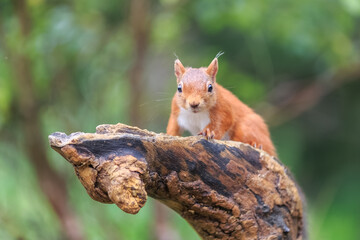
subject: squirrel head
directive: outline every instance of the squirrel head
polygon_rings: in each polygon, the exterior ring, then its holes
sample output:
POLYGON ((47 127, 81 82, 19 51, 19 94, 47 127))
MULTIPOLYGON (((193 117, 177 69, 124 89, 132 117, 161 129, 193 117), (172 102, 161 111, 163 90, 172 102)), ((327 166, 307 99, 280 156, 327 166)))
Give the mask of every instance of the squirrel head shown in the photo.
POLYGON ((182 64, 179 59, 176 59, 174 65, 175 71, 175 75, 177 79, 177 84, 178 84, 176 96, 177 104, 182 108, 191 111, 195 113, 209 110, 209 109, 215 105, 216 101, 216 76, 218 69, 218 59, 214 58, 213 60, 207 68, 204 67, 200 68, 193 68, 189 67, 185 68, 182 64))

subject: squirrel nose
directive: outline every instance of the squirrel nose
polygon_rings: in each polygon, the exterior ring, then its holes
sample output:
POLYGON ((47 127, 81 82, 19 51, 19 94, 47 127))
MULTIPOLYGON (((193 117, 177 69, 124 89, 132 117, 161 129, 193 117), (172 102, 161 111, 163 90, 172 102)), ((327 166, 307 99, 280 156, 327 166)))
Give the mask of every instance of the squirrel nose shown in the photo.
POLYGON ((190 103, 191 108, 195 109, 196 108, 199 106, 199 103, 198 103, 192 102, 194 103, 190 103))

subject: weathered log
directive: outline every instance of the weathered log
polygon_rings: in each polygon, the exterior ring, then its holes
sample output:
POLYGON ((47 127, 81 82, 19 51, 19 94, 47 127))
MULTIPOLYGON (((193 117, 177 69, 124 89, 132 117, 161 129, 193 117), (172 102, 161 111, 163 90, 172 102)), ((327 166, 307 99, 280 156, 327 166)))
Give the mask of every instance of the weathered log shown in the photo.
POLYGON ((177 212, 190 223, 202 238, 207 239, 304 239, 303 206, 300 191, 285 166, 265 152, 240 142, 228 141, 207 140, 201 137, 174 137, 163 134, 158 134, 121 124, 115 125, 101 125, 96 128, 96 133, 74 133, 68 136, 63 133, 54 133, 49 136, 50 145, 74 166, 75 172, 88 193, 94 200, 104 203, 114 203, 125 212, 135 214, 143 207, 147 199, 147 195, 160 201, 177 212))

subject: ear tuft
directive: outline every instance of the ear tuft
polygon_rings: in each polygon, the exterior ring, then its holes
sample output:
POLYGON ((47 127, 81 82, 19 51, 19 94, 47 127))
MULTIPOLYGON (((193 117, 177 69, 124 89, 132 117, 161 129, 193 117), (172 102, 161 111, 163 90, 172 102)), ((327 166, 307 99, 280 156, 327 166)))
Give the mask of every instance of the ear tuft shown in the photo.
POLYGON ((175 76, 176 76, 178 80, 182 77, 186 70, 184 66, 182 64, 179 59, 176 59, 174 64, 175 76))
POLYGON ((206 72, 210 77, 214 79, 217 73, 218 69, 218 59, 216 58, 215 57, 208 67, 206 71, 206 72))
POLYGON ((224 54, 225 53, 221 51, 214 57, 217 58, 218 58, 224 54))

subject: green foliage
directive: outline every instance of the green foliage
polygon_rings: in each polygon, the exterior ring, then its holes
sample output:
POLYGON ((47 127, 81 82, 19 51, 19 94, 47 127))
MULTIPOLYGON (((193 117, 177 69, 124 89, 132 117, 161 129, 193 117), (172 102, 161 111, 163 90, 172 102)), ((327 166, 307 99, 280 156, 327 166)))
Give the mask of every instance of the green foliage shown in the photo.
POLYGON ((9 144, 2 140, 0 148, 0 160, 1 164, 0 173, 0 180, 2 183, 0 194, 0 235, 1 239, 18 239, 26 236, 26 239, 59 239, 59 227, 56 217, 48 203, 42 194, 38 186, 37 181, 32 168, 26 158, 22 153, 20 145, 9 144))
MULTIPOLYGON (((60 239, 60 224, 37 184, 36 173, 29 161, 24 150, 24 140, 18 107, 20 87, 16 81, 19 65, 14 61, 16 55, 24 55, 30 62, 36 100, 40 107, 40 117, 43 140, 52 132, 59 131, 68 133, 78 131, 93 132, 96 126, 103 123, 129 123, 130 92, 129 71, 134 62, 135 48, 129 17, 130 1, 97 1, 93 0, 61 1, 27 0, 31 22, 31 33, 24 39, 20 31, 20 25, 11 1, 6 0, 0 3, 0 167, 0 239, 60 239)), ((295 86, 311 84, 318 80, 325 89, 333 86, 328 77, 344 68, 350 68, 360 63, 359 32, 360 4, 357 0, 326 1, 321 0, 286 1, 234 0, 225 1, 205 0, 187 1, 171 0, 151 1, 151 20, 149 45, 141 87, 144 91, 139 108, 143 117, 143 127, 155 131, 165 131, 172 96, 176 89, 175 78, 173 74, 174 51, 186 66, 207 66, 219 51, 226 52, 219 60, 218 82, 230 90, 251 107, 267 100, 270 91, 280 84, 295 86)), ((280 158, 292 171, 305 191, 309 204, 310 239, 358 239, 360 232, 356 226, 360 224, 358 203, 360 199, 358 188, 360 167, 357 155, 360 114, 359 75, 351 82, 340 85, 330 94, 302 115, 271 130, 280 158)), ((71 204, 84 225, 84 231, 87 239, 151 239, 154 217, 151 200, 135 217, 122 213, 116 206, 100 204, 90 199, 74 175, 70 165, 48 147, 48 155, 52 166, 65 178, 68 185, 71 204)), ((172 217, 182 239, 195 239, 197 234, 175 213, 172 217)), ((281 98, 287 92, 277 92, 275 97, 281 98)))

